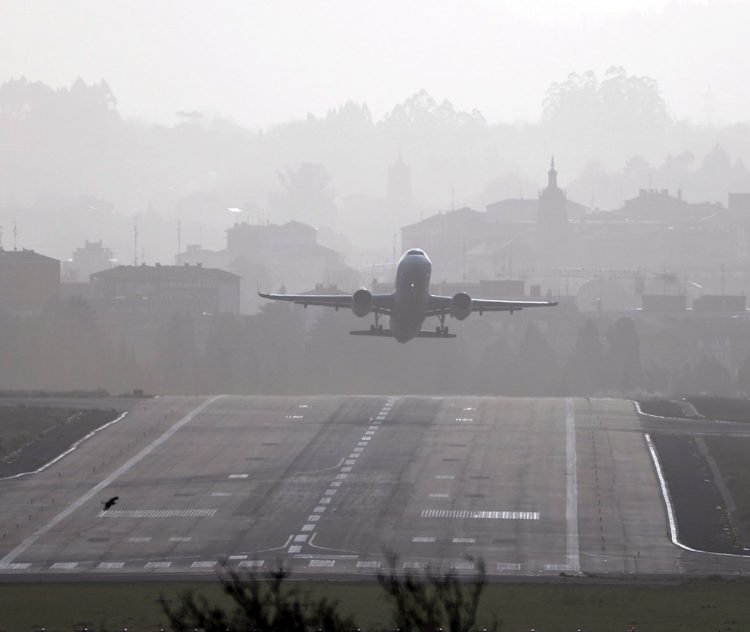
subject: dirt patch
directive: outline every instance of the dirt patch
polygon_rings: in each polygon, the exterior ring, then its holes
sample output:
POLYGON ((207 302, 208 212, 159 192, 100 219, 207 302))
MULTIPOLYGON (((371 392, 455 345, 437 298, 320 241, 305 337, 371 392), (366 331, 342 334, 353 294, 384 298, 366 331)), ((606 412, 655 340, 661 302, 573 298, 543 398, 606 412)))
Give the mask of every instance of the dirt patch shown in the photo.
POLYGON ((110 410, 59 408, 24 406, 2 406, 0 410, 0 477, 14 476, 20 473, 35 471, 58 456, 87 434, 112 420, 118 416, 118 411, 110 410))

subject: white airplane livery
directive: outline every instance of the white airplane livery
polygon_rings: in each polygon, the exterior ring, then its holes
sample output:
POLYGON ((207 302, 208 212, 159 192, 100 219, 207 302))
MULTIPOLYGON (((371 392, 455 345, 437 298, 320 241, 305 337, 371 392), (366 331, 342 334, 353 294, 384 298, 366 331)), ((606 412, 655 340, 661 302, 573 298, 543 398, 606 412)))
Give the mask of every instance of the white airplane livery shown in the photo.
POLYGON ((459 292, 451 297, 430 294, 429 289, 432 264, 425 252, 420 249, 410 249, 401 258, 397 268, 394 292, 386 294, 374 294, 365 288, 358 289, 353 294, 323 295, 306 294, 300 295, 258 293, 262 298, 292 302, 296 304, 329 307, 336 309, 350 308, 357 317, 365 317, 372 312, 375 323, 366 330, 350 331, 354 335, 392 337, 403 344, 416 337, 435 338, 455 338, 444 322, 448 315, 458 320, 464 320, 473 312, 483 312, 506 311, 512 313, 529 307, 550 307, 558 304, 552 301, 517 301, 473 298, 465 292, 459 292), (427 317, 437 317, 440 324, 433 330, 422 330, 423 323, 427 317), (384 329, 380 322, 381 316, 389 316, 390 328, 384 329))

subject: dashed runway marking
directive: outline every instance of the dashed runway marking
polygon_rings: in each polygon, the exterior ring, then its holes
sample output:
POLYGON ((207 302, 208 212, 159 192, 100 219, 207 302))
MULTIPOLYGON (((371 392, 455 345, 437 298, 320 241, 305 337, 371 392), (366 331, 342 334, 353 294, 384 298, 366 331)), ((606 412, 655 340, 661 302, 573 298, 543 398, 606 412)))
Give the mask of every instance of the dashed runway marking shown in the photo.
POLYGON ((228 475, 229 480, 230 479, 245 479, 249 478, 249 474, 243 473, 239 473, 241 474, 232 474, 228 475))
POLYGON ((98 514, 98 518, 151 518, 198 517, 213 517, 218 510, 214 508, 212 509, 166 509, 114 510, 103 511, 98 514))
POLYGON ((142 537, 130 537, 129 536, 128 541, 134 543, 142 543, 149 542, 152 540, 152 536, 144 536, 142 537))
POLYGON ((193 539, 189 536, 184 537, 180 536, 174 536, 169 538, 170 543, 171 542, 187 542, 193 539))
POLYGON ((376 561, 358 561, 356 564, 356 568, 380 568, 382 562, 376 561))
POLYGON ((430 493, 428 497, 436 499, 443 498, 448 498, 450 494, 444 493, 430 493))
POLYGON ((496 571, 517 571, 521 569, 521 564, 519 563, 498 562, 496 565, 496 571))
POLYGON ((124 567, 125 562, 102 562, 97 565, 97 568, 102 569, 119 569, 124 567))
POLYGON ((512 520, 539 520, 540 516, 539 512, 520 511, 483 511, 461 510, 426 509, 421 512, 421 517, 426 518, 474 519, 489 519, 512 520))
POLYGON ((435 478, 439 480, 454 480, 456 476, 452 475, 436 475, 435 478))
POLYGON ((308 565, 310 567, 319 567, 332 568, 335 564, 335 560, 325 559, 311 559, 308 565))
POLYGON ((249 560, 240 562, 238 566, 241 568, 261 568, 264 564, 264 560, 249 560))
POLYGON ((228 492, 213 492, 212 491, 211 496, 216 497, 228 497, 232 495, 232 493, 228 492))
POLYGON ((230 561, 235 561, 246 560, 248 556, 243 554, 241 555, 229 555, 227 559, 230 561))
POLYGON ((59 562, 51 564, 51 569, 58 570, 73 570, 78 566, 78 562, 59 562))
POLYGON ((212 568, 216 566, 217 562, 215 561, 197 561, 192 563, 190 567, 193 568, 212 568))
POLYGON ((145 564, 145 568, 169 568, 173 562, 167 561, 155 561, 153 562, 148 562, 145 564))
POLYGON ((427 568, 428 564, 427 562, 415 561, 407 561, 403 563, 402 568, 405 570, 423 570, 427 568))
POLYGON ((12 563, 7 565, 4 569, 13 570, 25 570, 31 567, 31 563, 12 563))
POLYGON ((436 539, 435 537, 423 536, 417 536, 412 538, 412 542, 415 543, 433 543, 437 540, 436 539))
POLYGON ((462 544, 472 544, 476 543, 476 542, 475 538, 463 538, 459 537, 457 538, 453 538, 452 541, 453 543, 462 544))
MULTIPOLYGON (((302 544, 311 543, 316 534, 315 528, 320 516, 325 510, 327 505, 331 504, 332 498, 343 485, 343 483, 348 477, 357 459, 371 442, 379 426, 386 417, 394 402, 394 398, 389 398, 378 414, 375 421, 370 418, 371 423, 347 458, 342 458, 335 476, 313 510, 313 514, 319 514, 310 516, 307 521, 300 529, 301 533, 292 538, 295 544, 288 545, 288 553, 301 553, 302 544)), ((324 564, 314 560, 315 564, 311 561, 310 566, 321 566, 328 565, 328 561, 324 564)), ((332 560, 329 566, 333 566, 332 560)))

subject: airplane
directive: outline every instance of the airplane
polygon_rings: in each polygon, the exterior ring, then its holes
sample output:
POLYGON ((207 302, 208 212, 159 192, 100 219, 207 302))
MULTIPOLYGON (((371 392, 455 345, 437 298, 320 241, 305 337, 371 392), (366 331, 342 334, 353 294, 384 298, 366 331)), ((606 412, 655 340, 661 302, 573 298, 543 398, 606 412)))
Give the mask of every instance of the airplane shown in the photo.
POLYGON ((350 331, 352 335, 365 336, 392 337, 402 344, 416 337, 425 338, 455 338, 444 322, 448 315, 460 321, 464 320, 475 311, 481 315, 485 312, 502 311, 514 312, 533 307, 550 307, 558 304, 553 301, 516 301, 473 298, 465 292, 459 292, 451 297, 430 294, 429 289, 432 265, 430 259, 422 249, 414 248, 409 250, 401 257, 396 272, 395 291, 387 294, 374 294, 365 288, 358 289, 351 295, 276 294, 257 292, 262 298, 281 301, 287 301, 302 305, 331 307, 335 309, 350 308, 357 317, 364 317, 373 312, 374 324, 367 330, 350 331), (433 330, 421 330, 426 317, 438 317, 440 324, 433 330), (379 318, 390 315, 390 328, 384 329, 379 318))

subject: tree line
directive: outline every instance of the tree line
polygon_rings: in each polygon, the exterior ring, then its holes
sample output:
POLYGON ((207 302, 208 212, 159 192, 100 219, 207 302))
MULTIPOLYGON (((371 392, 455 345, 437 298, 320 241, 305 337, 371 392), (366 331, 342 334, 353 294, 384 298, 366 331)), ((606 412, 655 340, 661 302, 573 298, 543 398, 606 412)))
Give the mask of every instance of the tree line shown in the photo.
MULTIPOLYGON (((195 316, 183 313, 145 318, 130 316, 111 323, 83 299, 58 300, 34 317, 0 316, 0 390, 87 390, 102 388, 115 395, 137 389, 162 394, 416 394, 542 396, 631 396, 644 392, 725 395, 750 392, 750 361, 746 357, 732 368, 723 356, 711 352, 693 329, 653 331, 632 317, 591 317, 561 307, 541 313, 475 317, 450 325, 459 338, 452 340, 416 339, 402 346, 391 339, 348 336, 348 331, 364 325, 348 311, 306 310, 283 304, 267 304, 255 315, 195 316)), ((706 322, 702 328, 721 339, 728 334, 719 325, 706 322)), ((739 347, 748 332, 735 328, 731 329, 739 347)))

